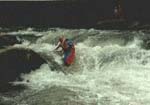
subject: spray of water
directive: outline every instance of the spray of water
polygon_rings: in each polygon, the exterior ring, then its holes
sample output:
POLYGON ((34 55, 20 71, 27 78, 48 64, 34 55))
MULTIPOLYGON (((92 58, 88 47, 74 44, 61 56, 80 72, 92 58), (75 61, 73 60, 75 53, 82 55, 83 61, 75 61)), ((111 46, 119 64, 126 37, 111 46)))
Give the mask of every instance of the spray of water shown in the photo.
MULTIPOLYGON (((36 43, 29 42, 30 44, 25 43, 21 45, 16 45, 13 47, 24 47, 32 49, 38 53, 41 53, 41 56, 45 54, 49 57, 53 57, 55 62, 61 67, 57 68, 56 66, 57 71, 52 71, 53 68, 50 67, 49 64, 43 64, 40 68, 35 71, 33 71, 29 74, 24 74, 21 76, 24 80, 22 83, 17 81, 13 84, 24 84, 34 91, 40 91, 48 89, 54 87, 62 87, 76 93, 78 99, 70 97, 70 100, 78 101, 79 103, 83 101, 85 105, 148 105, 150 96, 150 83, 149 85, 150 78, 149 73, 150 75, 150 51, 142 49, 140 45, 142 42, 140 38, 135 37, 131 40, 127 40, 128 36, 127 37, 122 36, 123 32, 115 31, 103 31, 91 29, 89 30, 85 30, 83 29, 77 30, 57 29, 57 31, 52 31, 50 30, 43 33, 48 33, 42 36, 36 43), (62 33, 66 36, 76 41, 76 59, 74 64, 69 67, 64 67, 61 58, 61 56, 51 51, 55 48, 55 43, 58 38, 62 33), (64 69, 67 73, 67 75, 63 73, 64 69)), ((131 32, 127 32, 129 36, 134 34, 131 32)), ((53 61, 48 61, 51 63, 53 61)), ((33 101, 28 101, 29 103, 33 101)), ((36 94, 35 99, 36 101, 36 94)))

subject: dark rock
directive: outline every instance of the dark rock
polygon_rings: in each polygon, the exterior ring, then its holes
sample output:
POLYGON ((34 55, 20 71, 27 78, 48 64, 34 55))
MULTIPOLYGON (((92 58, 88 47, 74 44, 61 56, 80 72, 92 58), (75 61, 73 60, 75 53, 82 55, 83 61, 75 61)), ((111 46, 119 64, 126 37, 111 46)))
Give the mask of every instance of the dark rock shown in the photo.
POLYGON ((16 39, 18 38, 16 36, 8 35, 1 35, 0 38, 0 47, 2 48, 3 47, 12 45, 17 44, 21 44, 21 41, 16 39))
POLYGON ((19 78, 20 74, 23 73, 28 73, 32 70, 34 70, 40 67, 41 65, 42 64, 47 62, 40 56, 40 55, 29 49, 7 49, 7 50, 0 52, 0 91, 2 86, 3 88, 3 85, 9 82, 11 82, 17 79, 22 80, 20 79, 19 78))

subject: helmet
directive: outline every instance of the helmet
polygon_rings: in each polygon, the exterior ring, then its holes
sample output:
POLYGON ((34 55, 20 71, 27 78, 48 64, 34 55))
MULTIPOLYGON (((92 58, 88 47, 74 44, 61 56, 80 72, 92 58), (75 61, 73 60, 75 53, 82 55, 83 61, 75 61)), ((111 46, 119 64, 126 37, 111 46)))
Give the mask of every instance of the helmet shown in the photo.
POLYGON ((64 38, 65 37, 60 37, 59 40, 61 42, 63 42, 64 38))

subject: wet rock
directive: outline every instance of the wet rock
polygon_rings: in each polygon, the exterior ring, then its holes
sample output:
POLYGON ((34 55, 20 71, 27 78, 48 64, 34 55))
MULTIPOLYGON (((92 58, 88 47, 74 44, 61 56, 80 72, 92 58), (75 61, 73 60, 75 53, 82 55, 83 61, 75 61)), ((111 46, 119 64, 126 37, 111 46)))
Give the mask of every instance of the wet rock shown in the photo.
POLYGON ((2 86, 3 89, 4 84, 8 84, 6 83, 11 82, 17 79, 20 80, 22 80, 19 77, 21 73, 28 73, 32 70, 34 70, 40 67, 41 65, 42 64, 47 62, 40 56, 40 55, 29 49, 18 49, 10 48, 12 49, 8 49, 4 51, 0 52, 0 91, 2 86))
POLYGON ((21 41, 17 39, 17 37, 16 36, 8 35, 0 35, 0 48, 7 46, 13 45, 16 44, 21 44, 21 41))

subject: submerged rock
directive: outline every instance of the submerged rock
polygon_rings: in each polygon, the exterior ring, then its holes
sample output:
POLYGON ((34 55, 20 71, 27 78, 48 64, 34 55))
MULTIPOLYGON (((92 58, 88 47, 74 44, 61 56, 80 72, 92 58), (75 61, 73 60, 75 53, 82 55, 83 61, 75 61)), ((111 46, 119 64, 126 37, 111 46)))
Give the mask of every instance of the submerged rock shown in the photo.
MULTIPOLYGON (((47 88, 43 90, 36 92, 27 92, 22 94, 24 95, 15 98, 16 103, 23 103, 31 105, 87 105, 84 101, 80 99, 78 94, 75 92, 71 90, 64 87, 58 86, 52 86, 51 88, 47 88)), ((92 105, 96 105, 94 104, 89 104, 92 105)))

